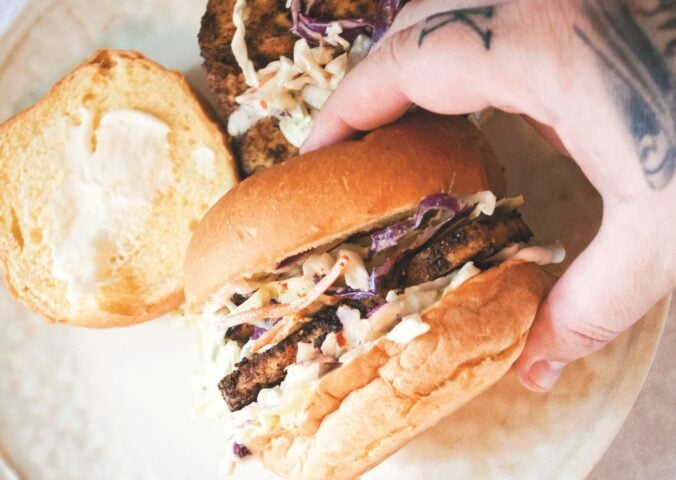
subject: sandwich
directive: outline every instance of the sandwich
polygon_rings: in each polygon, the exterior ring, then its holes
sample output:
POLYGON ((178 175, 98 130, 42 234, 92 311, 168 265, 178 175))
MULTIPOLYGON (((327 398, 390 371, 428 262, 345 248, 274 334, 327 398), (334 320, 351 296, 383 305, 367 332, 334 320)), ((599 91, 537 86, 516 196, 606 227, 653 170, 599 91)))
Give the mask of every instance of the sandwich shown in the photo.
POLYGON ((441 118, 419 111, 361 138, 299 156, 244 180, 219 200, 198 226, 188 248, 185 266, 185 290, 188 309, 201 316, 206 339, 203 348, 213 362, 205 374, 204 392, 220 393, 222 409, 230 421, 229 459, 256 458, 280 477, 298 479, 350 479, 369 469, 501 378, 520 354, 540 302, 554 281, 540 266, 562 260, 560 248, 529 245, 533 234, 519 213, 520 197, 497 199, 488 189, 485 163, 493 164, 493 153, 477 128, 464 117, 441 118))
POLYGON ((366 55, 373 42, 377 41, 393 21, 402 3, 398 0, 327 0, 319 1, 290 0, 286 2, 274 0, 209 0, 202 20, 199 43, 209 84, 216 98, 221 114, 227 118, 227 129, 232 138, 232 145, 243 176, 295 156, 310 130, 315 114, 348 71, 366 55))

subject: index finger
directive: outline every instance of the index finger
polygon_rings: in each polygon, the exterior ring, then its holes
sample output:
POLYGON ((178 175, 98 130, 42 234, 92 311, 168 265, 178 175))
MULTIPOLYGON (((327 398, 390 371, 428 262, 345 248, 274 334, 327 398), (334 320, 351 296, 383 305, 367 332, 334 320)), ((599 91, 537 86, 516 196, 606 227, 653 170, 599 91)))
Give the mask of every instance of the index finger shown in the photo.
MULTIPOLYGON (((395 78, 397 72, 392 70, 392 66, 380 52, 387 49, 382 48, 367 57, 349 73, 319 111, 310 134, 299 150, 303 153, 350 138, 358 131, 369 130, 398 119, 409 109, 412 103, 408 96, 401 91, 395 78)), ((392 43, 389 38, 385 43, 392 43)))
POLYGON ((315 125, 318 125, 302 147, 301 152, 308 151, 352 137, 358 131, 369 130, 396 120, 406 112, 413 102, 406 93, 399 88, 399 76, 401 69, 396 60, 399 48, 405 48, 418 23, 423 22, 426 18, 439 12, 489 6, 493 6, 508 0, 419 0, 405 4, 392 25, 380 42, 374 45, 368 59, 347 76, 337 91, 319 113, 315 125), (376 53, 383 47, 387 50, 383 54, 376 53), (391 40, 394 35, 398 36, 391 40))
MULTIPOLYGON (((305 152, 349 138, 357 131, 370 130, 400 118, 413 103, 437 113, 456 114, 480 110, 492 104, 509 108, 519 96, 509 90, 515 85, 523 86, 522 75, 512 67, 505 70, 505 55, 498 56, 491 49, 492 32, 499 26, 494 15, 496 6, 466 10, 449 10, 436 13, 413 25, 384 38, 373 52, 348 74, 317 115, 313 130, 300 151, 305 152)), ((499 50, 509 50, 513 36, 505 33, 499 50)), ((511 22, 515 14, 507 11, 503 22, 511 22)))

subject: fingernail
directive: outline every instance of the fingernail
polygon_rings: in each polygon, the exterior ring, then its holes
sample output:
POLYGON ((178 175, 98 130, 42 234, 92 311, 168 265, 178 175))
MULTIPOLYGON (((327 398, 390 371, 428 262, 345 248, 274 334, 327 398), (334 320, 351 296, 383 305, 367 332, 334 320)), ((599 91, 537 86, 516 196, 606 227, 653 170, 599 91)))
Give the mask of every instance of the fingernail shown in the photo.
POLYGON ((543 360, 540 360, 531 366, 528 372, 528 378, 531 384, 539 390, 544 391, 551 389, 555 384, 566 366, 567 363, 543 360))

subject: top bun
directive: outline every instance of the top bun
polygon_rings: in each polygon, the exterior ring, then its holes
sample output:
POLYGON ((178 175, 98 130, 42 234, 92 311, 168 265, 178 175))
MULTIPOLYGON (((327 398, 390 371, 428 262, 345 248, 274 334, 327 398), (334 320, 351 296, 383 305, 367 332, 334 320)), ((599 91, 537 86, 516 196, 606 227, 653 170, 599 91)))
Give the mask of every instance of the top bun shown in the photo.
POLYGON ((484 159, 489 158, 492 164, 494 154, 478 129, 464 117, 441 117, 422 112, 416 112, 366 135, 363 139, 346 142, 311 152, 265 170, 241 182, 220 199, 209 211, 195 231, 187 251, 185 267, 185 293, 189 311, 199 312, 209 298, 225 285, 274 270, 280 261, 292 255, 320 246, 340 241, 358 232, 369 230, 407 214, 427 195, 440 192, 470 193, 487 189, 484 159))

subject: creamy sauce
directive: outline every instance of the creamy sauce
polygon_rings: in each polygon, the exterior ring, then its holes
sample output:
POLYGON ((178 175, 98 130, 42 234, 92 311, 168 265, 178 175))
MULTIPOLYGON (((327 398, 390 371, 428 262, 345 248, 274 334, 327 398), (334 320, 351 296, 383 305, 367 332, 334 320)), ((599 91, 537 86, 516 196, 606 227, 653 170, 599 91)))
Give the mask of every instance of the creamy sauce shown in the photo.
POLYGON ((566 253, 562 245, 558 242, 545 246, 528 246, 518 251, 512 258, 515 260, 521 260, 535 263, 539 265, 556 264, 560 263, 565 259, 566 253))
POLYGON ((326 31, 326 35, 324 39, 327 43, 335 46, 339 46, 347 50, 350 46, 349 42, 340 36, 343 31, 341 26, 339 22, 331 22, 331 24, 327 27, 326 31))
POLYGON ((101 282, 101 273, 104 268, 124 262, 129 251, 135 247, 134 239, 142 227, 142 212, 151 203, 155 194, 167 188, 173 180, 172 166, 167 138, 169 126, 147 113, 129 109, 116 110, 104 114, 95 129, 93 112, 82 108, 78 126, 65 119, 60 134, 64 142, 62 174, 51 195, 51 202, 45 212, 48 217, 45 239, 52 249, 52 268, 55 277, 68 283, 67 296, 72 305, 77 305, 86 296, 96 295, 101 282))
POLYGON ((191 158, 193 161, 195 169, 200 175, 206 179, 213 179, 216 173, 215 154, 213 150, 205 146, 198 146, 191 151, 191 158))
POLYGON ((228 119, 227 130, 229 135, 236 137, 244 134, 262 118, 266 116, 266 111, 251 104, 244 104, 231 114, 228 119))
POLYGON ((391 331, 386 334, 385 339, 401 344, 406 344, 430 330, 430 325, 424 322, 419 314, 416 313, 403 318, 391 331))
POLYGON ((246 83, 251 87, 257 87, 259 83, 253 63, 249 58, 245 38, 245 22, 248 16, 248 9, 246 4, 246 0, 236 0, 233 12, 233 23, 236 29, 231 42, 231 48, 237 62, 243 73, 246 83))

